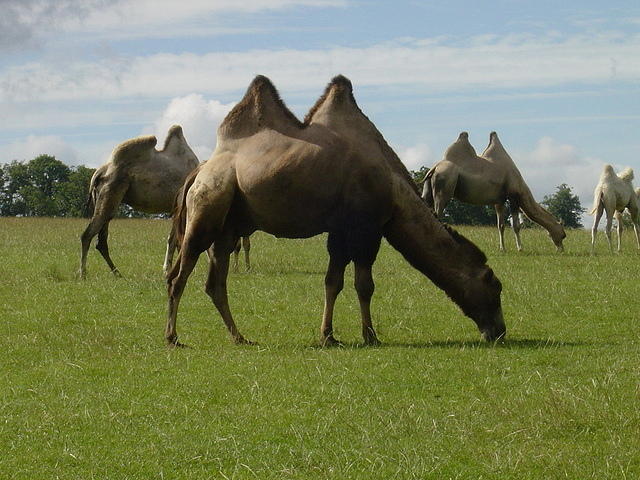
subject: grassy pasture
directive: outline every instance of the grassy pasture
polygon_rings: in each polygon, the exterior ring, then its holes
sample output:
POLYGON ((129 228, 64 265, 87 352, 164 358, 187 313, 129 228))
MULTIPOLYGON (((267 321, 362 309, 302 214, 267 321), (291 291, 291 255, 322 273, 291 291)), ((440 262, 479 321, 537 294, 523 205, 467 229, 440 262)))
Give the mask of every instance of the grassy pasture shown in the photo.
POLYGON ((161 270, 167 221, 119 220, 110 224, 112 257, 125 278, 114 279, 94 248, 90 251, 87 281, 76 280, 83 220, 0 218, 0 311, 2 319, 0 370, 0 479, 197 479, 206 478, 313 479, 430 478, 439 479, 640 478, 640 356, 638 272, 640 258, 627 231, 621 255, 610 255, 601 236, 596 257, 589 255, 589 235, 586 231, 569 232, 565 254, 558 255, 542 230, 523 232, 524 253, 515 252, 512 235, 508 234, 508 253, 498 253, 495 228, 459 229, 482 248, 504 286, 502 298, 509 338, 503 345, 483 345, 473 322, 385 243, 373 270, 377 287, 372 306, 381 347, 361 347, 359 316, 351 268, 347 270, 346 287, 337 304, 334 326, 346 348, 322 349, 317 344, 327 258, 322 237, 302 241, 280 240, 261 233, 253 236, 253 271, 229 276, 230 302, 241 332, 260 346, 235 347, 203 289, 206 263, 202 258, 186 289, 178 320, 180 339, 193 348, 170 350, 163 345, 166 295, 161 270))

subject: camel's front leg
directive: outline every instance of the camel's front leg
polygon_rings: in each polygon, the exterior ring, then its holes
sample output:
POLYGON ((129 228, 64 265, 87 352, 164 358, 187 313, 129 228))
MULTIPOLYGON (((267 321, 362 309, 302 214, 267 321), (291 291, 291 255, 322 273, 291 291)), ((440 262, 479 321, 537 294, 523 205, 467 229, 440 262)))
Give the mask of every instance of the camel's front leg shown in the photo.
POLYGON ((370 303, 374 292, 375 286, 372 275, 372 264, 354 262, 355 278, 355 286, 358 296, 360 306, 362 323, 362 333, 365 344, 370 345, 376 345, 380 343, 373 328, 370 309, 370 303))
POLYGON ((501 252, 505 251, 504 237, 505 223, 505 204, 495 204, 494 208, 496 212, 497 226, 499 234, 499 248, 501 252))
POLYGON ((520 209, 519 204, 514 201, 510 201, 510 207, 512 227, 515 237, 516 243, 516 247, 518 251, 522 251, 522 245, 520 235, 521 228, 520 215, 520 209))
POLYGON ((251 271, 250 256, 250 251, 251 245, 250 236, 244 236, 246 237, 242 237, 242 246, 244 251, 245 261, 245 267, 247 271, 251 271))
POLYGON ((238 344, 253 344, 241 335, 236 326, 231 313, 228 302, 227 285, 227 280, 229 269, 229 263, 230 255, 235 246, 235 240, 225 236, 213 243, 213 256, 210 260, 209 265, 209 274, 206 283, 206 293, 209 295, 221 316, 235 343, 238 344))

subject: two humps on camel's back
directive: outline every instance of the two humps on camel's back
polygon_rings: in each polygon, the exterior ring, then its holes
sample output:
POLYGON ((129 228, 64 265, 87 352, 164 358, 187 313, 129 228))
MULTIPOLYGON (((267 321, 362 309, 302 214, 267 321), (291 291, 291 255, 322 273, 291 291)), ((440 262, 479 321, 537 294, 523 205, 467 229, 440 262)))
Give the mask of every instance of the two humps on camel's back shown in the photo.
POLYGON ((425 177, 422 195, 427 204, 433 208, 437 216, 441 217, 449 201, 454 198, 466 203, 477 205, 493 205, 496 211, 500 245, 500 250, 504 252, 504 233, 506 216, 505 203, 509 201, 512 226, 515 235, 517 250, 522 251, 520 235, 521 224, 519 215, 522 211, 527 217, 547 230, 558 251, 563 251, 563 239, 567 236, 563 227, 549 212, 536 202, 529 188, 515 164, 501 143, 496 132, 491 132, 488 146, 479 157, 469 141, 467 132, 462 132, 454 143, 445 151, 443 159, 430 169, 425 177))
POLYGON ((216 149, 209 160, 187 178, 174 215, 174 227, 181 246, 178 260, 168 275, 168 317, 165 334, 168 345, 179 346, 176 324, 179 303, 187 281, 201 253, 213 246, 206 289, 236 344, 249 343, 236 327, 228 302, 227 281, 229 258, 239 238, 260 229, 277 237, 306 238, 327 232, 329 261, 325 279, 325 302, 320 331, 322 345, 338 344, 333 332, 333 314, 335 301, 343 287, 345 267, 354 262, 355 287, 360 305, 363 338, 366 344, 378 344, 369 305, 374 291, 372 268, 383 237, 412 265, 440 287, 476 324, 483 338, 492 341, 502 338, 506 331, 501 305, 501 283, 487 265, 484 253, 466 238, 441 223, 421 198, 418 190, 407 170, 372 122, 360 110, 353 95, 351 82, 343 76, 336 76, 302 122, 298 120, 285 105, 270 80, 262 75, 253 80, 244 96, 219 126, 216 149))

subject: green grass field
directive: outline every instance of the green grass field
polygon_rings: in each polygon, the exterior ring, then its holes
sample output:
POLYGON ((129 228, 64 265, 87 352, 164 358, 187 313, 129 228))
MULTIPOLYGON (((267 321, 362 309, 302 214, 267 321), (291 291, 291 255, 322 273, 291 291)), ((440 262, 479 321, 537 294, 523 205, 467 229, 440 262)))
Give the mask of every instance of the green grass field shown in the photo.
POLYGON ((180 339, 193 348, 169 350, 164 344, 166 293, 161 272, 167 221, 119 220, 110 224, 112 257, 125 278, 114 279, 96 250, 90 250, 87 281, 76 280, 83 220, 1 218, 0 227, 0 311, 2 315, 0 405, 0 479, 390 479, 547 479, 640 479, 640 297, 637 290, 640 259, 629 231, 623 239, 623 254, 609 254, 602 235, 596 256, 589 255, 590 235, 585 231, 568 232, 565 254, 558 254, 543 230, 523 231, 524 252, 518 254, 508 231, 508 253, 497 252, 497 234, 494 228, 460 228, 489 255, 489 263, 503 283, 503 306, 509 335, 503 345, 482 345, 476 327, 447 297, 384 243, 374 269, 376 288, 372 308, 381 347, 362 347, 352 268, 347 270, 346 287, 337 304, 334 328, 345 348, 322 349, 318 345, 326 254, 323 237, 292 241, 257 233, 252 239, 253 271, 229 276, 230 303, 241 332, 259 346, 234 346, 203 288, 207 262, 203 256, 184 293, 178 320, 180 339))

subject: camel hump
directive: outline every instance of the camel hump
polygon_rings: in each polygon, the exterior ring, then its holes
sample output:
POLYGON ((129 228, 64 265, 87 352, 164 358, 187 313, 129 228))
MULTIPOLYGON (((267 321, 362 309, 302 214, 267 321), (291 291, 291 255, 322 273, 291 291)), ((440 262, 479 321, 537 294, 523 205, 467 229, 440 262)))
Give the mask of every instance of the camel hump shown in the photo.
POLYGON ((183 151, 187 142, 184 136, 182 127, 179 125, 174 125, 170 127, 164 143, 163 151, 167 153, 179 153, 183 151))
POLYGON ((218 130, 219 137, 238 137, 250 135, 283 119, 298 126, 303 126, 297 118, 286 106, 282 100, 277 90, 269 78, 263 75, 257 75, 252 81, 243 97, 225 117, 218 130))
POLYGON ((341 74, 338 74, 333 78, 329 84, 332 87, 340 88, 345 90, 346 92, 351 93, 353 92, 353 88, 352 83, 348 78, 341 74))
POLYGON ((463 159, 476 158, 477 155, 475 150, 468 140, 468 132, 464 131, 459 134, 458 139, 454 143, 449 146, 445 152, 444 157, 445 160, 453 161, 463 159))
POLYGON ((633 170, 629 167, 627 167, 620 173, 619 177, 623 180, 630 183, 634 178, 634 174, 633 170))
POLYGON ((141 155, 155 148, 158 139, 152 135, 148 136, 141 136, 126 141, 117 146, 112 153, 112 162, 117 165, 120 164, 126 164, 137 159, 141 155))
POLYGON ((351 81, 346 77, 340 74, 334 77, 327 85, 323 93, 306 115, 304 121, 305 124, 309 124, 315 115, 325 103, 330 107, 334 105, 349 103, 353 105, 359 109, 353 95, 353 87, 351 81))

